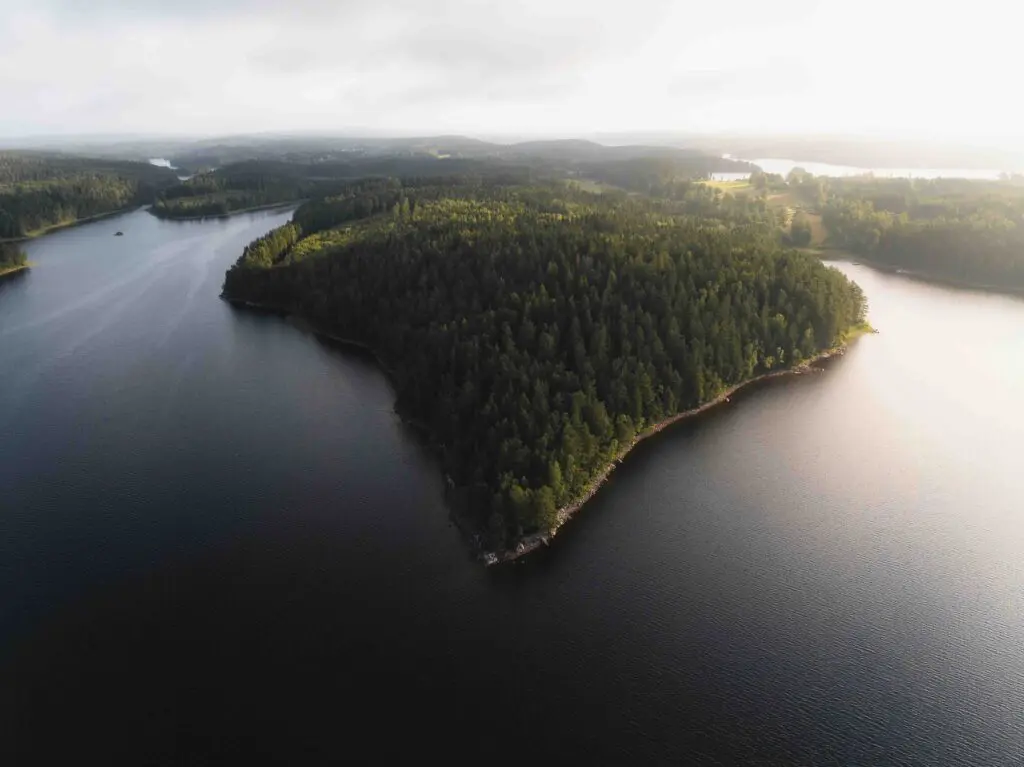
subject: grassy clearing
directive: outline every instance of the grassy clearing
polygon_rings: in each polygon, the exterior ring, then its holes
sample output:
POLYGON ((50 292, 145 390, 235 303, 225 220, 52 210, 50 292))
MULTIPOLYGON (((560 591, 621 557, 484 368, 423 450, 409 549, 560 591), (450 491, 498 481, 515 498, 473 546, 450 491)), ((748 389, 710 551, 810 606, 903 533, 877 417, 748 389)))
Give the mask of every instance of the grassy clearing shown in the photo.
POLYGON ((738 180, 706 180, 701 183, 712 188, 718 189, 726 193, 735 194, 744 194, 752 192, 753 188, 748 178, 738 180))
POLYGON ((821 215, 804 211, 804 214, 810 225, 811 229, 811 247, 823 247, 827 239, 827 231, 823 224, 821 215))
POLYGON ((614 192, 624 192, 621 188, 602 182, 590 179, 582 178, 573 178, 563 180, 568 185, 575 185, 582 191, 590 193, 599 194, 614 192))
POLYGON ((811 230, 811 248, 820 248, 824 246, 828 237, 828 233, 823 223, 821 214, 810 209, 807 204, 790 191, 770 195, 767 199, 768 204, 774 208, 785 208, 787 212, 786 226, 790 225, 797 214, 802 215, 809 223, 811 230))

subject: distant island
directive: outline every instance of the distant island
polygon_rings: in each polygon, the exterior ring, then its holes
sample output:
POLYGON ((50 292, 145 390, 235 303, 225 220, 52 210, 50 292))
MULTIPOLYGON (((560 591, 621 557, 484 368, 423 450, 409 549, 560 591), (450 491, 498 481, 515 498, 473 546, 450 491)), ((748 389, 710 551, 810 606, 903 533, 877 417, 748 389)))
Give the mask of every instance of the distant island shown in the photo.
POLYGON ((698 183, 675 184, 670 197, 588 192, 570 182, 506 184, 477 177, 410 181, 375 179, 352 183, 333 196, 301 205, 290 222, 250 244, 226 276, 223 295, 233 302, 296 313, 322 332, 372 350, 395 383, 398 412, 422 430, 441 458, 452 512, 486 561, 506 560, 545 541, 592 494, 614 464, 642 437, 685 413, 714 402, 749 380, 802 367, 863 330, 866 305, 860 288, 813 256, 782 245, 779 211, 698 183))

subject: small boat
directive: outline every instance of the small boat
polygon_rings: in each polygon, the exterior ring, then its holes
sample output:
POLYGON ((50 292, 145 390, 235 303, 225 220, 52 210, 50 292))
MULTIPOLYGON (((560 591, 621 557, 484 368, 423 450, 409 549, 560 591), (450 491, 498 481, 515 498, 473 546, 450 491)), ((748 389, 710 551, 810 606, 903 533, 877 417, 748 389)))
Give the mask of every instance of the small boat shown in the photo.
POLYGON ((122 231, 121 231, 117 231, 114 236, 120 237, 125 235, 124 234, 122 231))

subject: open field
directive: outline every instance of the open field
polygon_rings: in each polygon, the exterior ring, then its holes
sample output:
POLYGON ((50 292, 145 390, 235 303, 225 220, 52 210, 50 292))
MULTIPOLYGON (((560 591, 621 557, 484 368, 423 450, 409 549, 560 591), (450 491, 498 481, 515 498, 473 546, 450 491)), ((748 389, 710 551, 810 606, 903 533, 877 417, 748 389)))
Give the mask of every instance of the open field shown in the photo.
POLYGON ((770 195, 767 199, 768 204, 773 207, 786 209, 787 213, 786 226, 790 225, 797 214, 801 214, 809 222, 811 229, 811 248, 817 248, 823 246, 827 238, 827 231, 823 224, 821 214, 809 208, 806 203, 791 192, 785 192, 770 195))
POLYGON ((591 193, 600 194, 612 192, 620 192, 625 191, 619 187, 602 182, 585 178, 571 178, 565 180, 565 184, 572 184, 578 186, 582 191, 591 193))
POLYGON ((708 180, 701 182, 706 185, 713 188, 719 189, 725 192, 733 194, 741 193, 745 194, 755 191, 748 179, 742 179, 740 180, 708 180))

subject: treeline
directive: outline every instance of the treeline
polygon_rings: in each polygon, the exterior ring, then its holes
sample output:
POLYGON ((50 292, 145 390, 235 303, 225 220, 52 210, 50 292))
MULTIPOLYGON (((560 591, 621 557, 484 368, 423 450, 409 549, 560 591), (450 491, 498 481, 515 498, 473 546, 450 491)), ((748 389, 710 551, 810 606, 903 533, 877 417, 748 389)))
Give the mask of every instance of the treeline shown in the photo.
POLYGON ((1010 181, 992 182, 945 179, 829 179, 827 189, 828 200, 822 209, 823 222, 829 231, 829 245, 849 250, 886 265, 965 283, 1017 289, 1024 288, 1024 188, 1010 181))
POLYGON ((761 372, 793 365, 836 343, 850 327, 864 320, 865 301, 857 286, 813 257, 780 248, 777 230, 759 221, 739 222, 728 209, 718 218, 675 212, 671 201, 589 195, 563 185, 512 187, 483 183, 406 183, 383 179, 354 185, 333 199, 301 206, 291 223, 252 243, 227 274, 224 290, 227 298, 277 306, 300 314, 339 335, 372 347, 392 373, 400 411, 423 424, 441 451, 454 506, 495 547, 509 546, 526 533, 551 527, 558 508, 580 496, 604 467, 647 426, 710 399, 719 391, 761 372))
POLYGON ((154 214, 168 218, 187 218, 225 215, 235 211, 298 200, 308 193, 313 185, 305 182, 304 167, 281 162, 248 161, 196 175, 161 192, 151 209, 154 214))
POLYGON ((0 154, 0 239, 14 239, 30 236, 45 229, 151 202, 160 189, 177 181, 172 171, 146 164, 33 153, 10 152, 0 154))
POLYGON ((473 175, 503 183, 522 183, 530 180, 531 173, 528 168, 501 163, 426 157, 355 158, 347 161, 295 162, 268 160, 254 160, 236 163, 220 169, 199 174, 163 191, 152 208, 153 214, 168 218, 187 218, 224 215, 241 210, 307 199, 320 199, 348 189, 355 179, 372 179, 389 178, 392 174, 410 178, 425 177, 443 178, 453 174, 466 175, 473 170, 473 175))
POLYGON ((644 149, 654 155, 631 156, 623 150, 639 151, 644 148, 610 148, 586 142, 555 142, 518 145, 492 157, 454 157, 419 154, 380 156, 347 156, 343 153, 328 153, 321 157, 300 154, 287 159, 255 159, 232 163, 216 170, 203 172, 161 193, 151 212, 166 218, 217 216, 256 207, 329 196, 353 180, 369 178, 475 178, 506 185, 522 185, 561 178, 601 181, 626 190, 668 199, 690 201, 693 214, 701 214, 700 189, 692 182, 720 170, 755 170, 749 163, 669 149, 644 149), (621 159, 581 160, 578 156, 582 150, 575 143, 590 147, 582 156, 624 155, 621 159))
POLYGON ((583 177, 599 181, 631 191, 657 197, 678 198, 688 192, 693 180, 705 178, 716 172, 756 172, 758 167, 746 162, 730 160, 708 155, 693 154, 681 157, 676 155, 639 157, 581 163, 577 174, 583 177))

